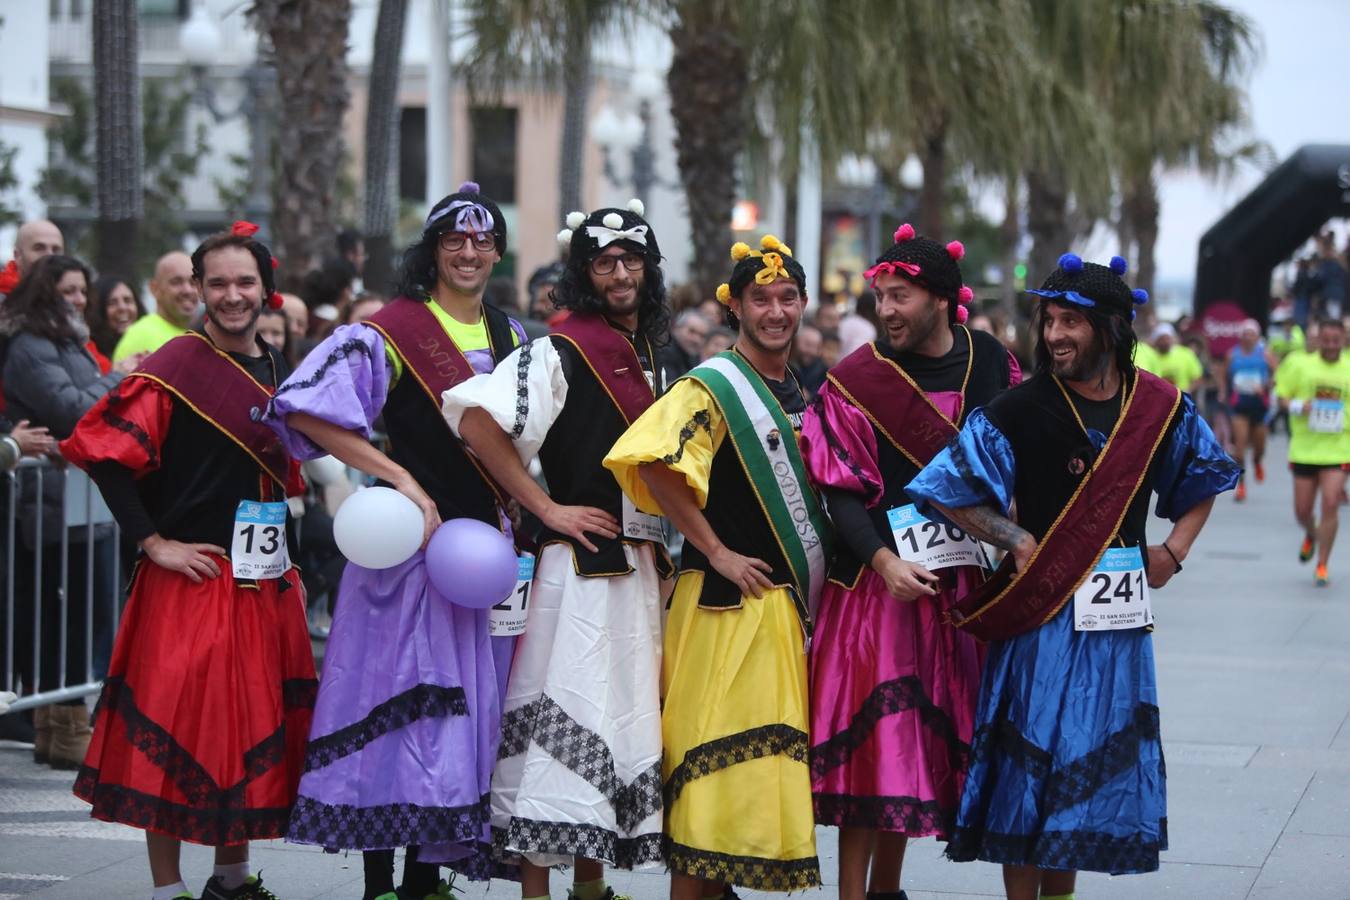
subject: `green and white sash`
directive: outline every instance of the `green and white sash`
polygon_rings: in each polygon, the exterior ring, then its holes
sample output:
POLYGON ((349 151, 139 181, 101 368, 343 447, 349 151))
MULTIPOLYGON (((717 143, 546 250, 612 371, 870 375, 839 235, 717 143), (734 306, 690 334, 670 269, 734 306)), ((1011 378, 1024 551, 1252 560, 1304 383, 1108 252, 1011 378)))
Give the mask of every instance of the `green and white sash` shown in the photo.
POLYGON ((728 433, 750 483, 760 501, 776 539, 791 570, 799 601, 804 598, 809 622, 815 618, 830 555, 828 544, 830 534, 824 512, 808 481, 806 469, 793 426, 776 397, 749 363, 736 352, 727 351, 708 360, 687 374, 708 388, 717 403, 728 426, 728 433))

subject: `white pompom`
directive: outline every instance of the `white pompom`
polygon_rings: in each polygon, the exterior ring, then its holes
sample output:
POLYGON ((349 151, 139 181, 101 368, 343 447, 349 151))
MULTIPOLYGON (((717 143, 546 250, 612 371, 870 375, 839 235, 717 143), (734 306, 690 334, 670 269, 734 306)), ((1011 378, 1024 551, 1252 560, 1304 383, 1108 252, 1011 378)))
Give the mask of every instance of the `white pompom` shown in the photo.
POLYGON ((645 216, 645 206, 641 199, 633 198, 628 202, 627 207, 628 210, 639 216, 645 216))
POLYGON ((569 246, 574 232, 570 229, 564 229, 559 231, 556 238, 560 246, 565 248, 569 246))
POLYGON ((602 220, 603 225, 608 228, 617 230, 623 227, 623 220, 621 215, 617 213, 608 213, 602 220))
POLYGON ((579 211, 573 211, 568 214, 566 218, 566 223, 569 229, 575 229, 580 227, 584 222, 586 217, 585 214, 579 211))

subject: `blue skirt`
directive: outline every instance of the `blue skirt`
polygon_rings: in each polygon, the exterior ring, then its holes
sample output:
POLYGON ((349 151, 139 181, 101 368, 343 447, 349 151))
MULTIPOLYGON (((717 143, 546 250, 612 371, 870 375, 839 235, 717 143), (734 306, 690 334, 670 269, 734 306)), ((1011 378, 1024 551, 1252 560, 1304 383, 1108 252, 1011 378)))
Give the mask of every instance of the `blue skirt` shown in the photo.
POLYGON ((1101 632, 1075 632, 1070 602, 1048 624, 1012 639, 991 644, 984 671, 970 766, 955 832, 945 852, 955 861, 979 860, 1057 870, 1086 870, 1117 874, 1149 872, 1159 868, 1159 852, 1167 848, 1165 780, 1151 632, 1141 629, 1101 632))

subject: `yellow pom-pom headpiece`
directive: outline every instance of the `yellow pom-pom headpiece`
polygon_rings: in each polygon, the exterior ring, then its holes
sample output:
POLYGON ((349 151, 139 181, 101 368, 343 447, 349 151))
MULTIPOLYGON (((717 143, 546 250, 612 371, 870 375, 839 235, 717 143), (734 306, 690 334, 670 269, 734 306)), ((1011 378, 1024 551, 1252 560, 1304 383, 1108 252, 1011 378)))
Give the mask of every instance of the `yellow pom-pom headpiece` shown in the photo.
POLYGON ((733 262, 738 262, 745 258, 753 253, 752 249, 745 242, 737 242, 732 245, 730 252, 730 256, 733 262))
POLYGON ((731 291, 729 283, 723 283, 718 285, 715 294, 717 301, 723 305, 729 305, 729 301, 731 297, 731 291))

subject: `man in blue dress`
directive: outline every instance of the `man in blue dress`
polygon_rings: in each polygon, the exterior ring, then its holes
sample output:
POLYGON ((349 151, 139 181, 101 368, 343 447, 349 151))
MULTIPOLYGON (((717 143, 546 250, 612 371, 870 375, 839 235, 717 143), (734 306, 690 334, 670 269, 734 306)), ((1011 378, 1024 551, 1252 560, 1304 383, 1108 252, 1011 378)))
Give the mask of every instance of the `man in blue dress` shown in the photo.
POLYGON ((952 624, 990 642, 968 775, 949 858, 1002 863, 1009 900, 1072 898, 1077 870, 1129 873, 1155 871, 1167 843, 1164 775, 1152 645, 1150 591, 1164 587, 1181 568, 1219 493, 1233 488, 1241 471, 1217 443, 1188 396, 1134 366, 1133 307, 1148 297, 1124 284, 1125 260, 1115 257, 1104 267, 1066 253, 1039 291, 1036 376, 971 414, 959 435, 905 489, 924 513, 950 522, 1007 551, 1002 567, 952 611, 952 624), (1156 513, 1174 523, 1164 541, 1151 545, 1144 536, 1150 498, 1157 493, 1156 513))

